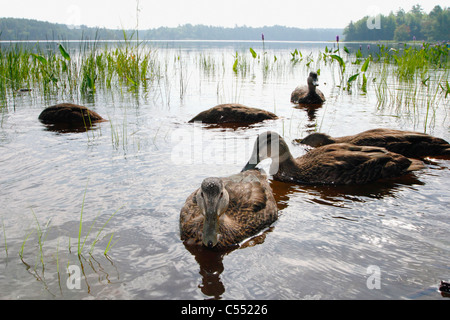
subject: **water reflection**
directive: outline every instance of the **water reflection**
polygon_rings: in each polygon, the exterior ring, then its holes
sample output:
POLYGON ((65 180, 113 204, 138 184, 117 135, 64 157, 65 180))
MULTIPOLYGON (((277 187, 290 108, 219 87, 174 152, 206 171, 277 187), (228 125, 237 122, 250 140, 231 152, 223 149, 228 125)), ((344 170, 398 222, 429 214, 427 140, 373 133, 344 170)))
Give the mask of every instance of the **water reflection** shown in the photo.
POLYGON ((231 249, 227 251, 212 250, 201 246, 184 244, 186 248, 195 258, 200 267, 200 274, 202 277, 202 282, 199 286, 203 294, 212 298, 213 299, 220 299, 225 291, 225 287, 220 279, 220 275, 224 270, 223 260, 224 256, 230 252, 235 250, 236 248, 231 249))
POLYGON ((220 131, 224 132, 229 130, 234 131, 242 130, 261 127, 266 123, 266 121, 274 121, 272 120, 267 120, 262 122, 254 123, 222 123, 214 124, 202 123, 202 128, 207 129, 218 129, 218 131, 220 131))
POLYGON ((317 110, 319 110, 322 106, 322 104, 305 104, 301 103, 296 105, 295 104, 294 108, 302 110, 305 110, 307 114, 309 122, 311 123, 307 125, 307 127, 308 129, 315 128, 315 123, 317 110))
POLYGON ((252 247, 256 245, 263 244, 267 234, 273 231, 274 226, 270 227, 260 234, 238 245, 225 249, 217 250, 219 249, 210 249, 203 246, 194 245, 190 245, 185 242, 183 242, 186 249, 192 254, 199 265, 200 269, 199 273, 202 277, 202 282, 198 286, 203 294, 209 297, 210 300, 217 300, 221 299, 226 290, 226 289, 220 277, 224 270, 223 260, 225 256, 238 249, 242 249, 252 247))
POLYGON ((44 127, 46 131, 49 131, 59 133, 81 133, 86 132, 92 130, 98 130, 99 128, 98 124, 96 123, 83 125, 69 124, 65 123, 62 123, 58 124, 43 124, 44 127))
POLYGON ((391 179, 380 180, 369 184, 359 185, 302 185, 291 183, 281 182, 273 180, 270 182, 279 210, 282 210, 288 207, 291 196, 297 193, 305 194, 311 197, 310 201, 318 204, 337 207, 344 207, 345 203, 364 202, 368 199, 382 199, 388 197, 395 197, 396 193, 407 187, 412 187, 418 185, 425 185, 413 174, 408 174, 403 176, 391 179))
MULTIPOLYGON (((34 261, 39 259, 37 258, 32 259, 21 257, 21 261, 24 266, 26 271, 32 276, 42 285, 44 290, 53 298, 69 298, 84 297, 86 293, 94 297, 95 296, 94 289, 100 289, 101 285, 108 285, 118 282, 120 277, 118 270, 111 258, 107 255, 95 257, 91 254, 86 255, 76 255, 76 257, 59 257, 59 259, 64 258, 68 260, 67 265, 54 270, 54 261, 46 261, 41 257, 40 263, 34 261), (35 263, 28 263, 29 260, 35 263)), ((58 259, 55 264, 59 265, 58 259)))

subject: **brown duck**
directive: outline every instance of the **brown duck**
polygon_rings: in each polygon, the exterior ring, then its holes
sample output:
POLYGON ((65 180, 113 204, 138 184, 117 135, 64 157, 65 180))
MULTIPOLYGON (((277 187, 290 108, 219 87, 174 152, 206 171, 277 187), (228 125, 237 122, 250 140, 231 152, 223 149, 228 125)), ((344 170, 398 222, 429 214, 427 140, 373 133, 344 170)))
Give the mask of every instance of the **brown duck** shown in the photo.
POLYGON ((244 105, 240 104, 221 104, 204 111, 200 113, 189 121, 190 122, 200 121, 204 123, 211 124, 240 123, 245 124, 250 124, 264 121, 265 120, 276 119, 278 118, 275 114, 268 111, 256 108, 248 107, 244 105))
POLYGON ((317 147, 334 143, 347 143, 362 146, 374 146, 383 147, 392 152, 398 153, 407 157, 420 158, 430 156, 450 156, 450 144, 445 140, 423 133, 380 128, 365 131, 359 134, 334 138, 328 135, 321 133, 313 133, 302 139, 293 140, 299 143, 309 145, 313 147, 317 147))
POLYGON ((307 184, 366 184, 384 178, 390 178, 403 175, 411 171, 423 168, 422 162, 418 160, 412 160, 398 154, 389 152, 385 148, 365 146, 357 146, 345 143, 337 143, 313 149, 301 157, 294 159, 284 139, 274 132, 266 132, 259 135, 256 140, 252 156, 242 171, 254 169, 259 162, 268 158, 272 159, 270 172, 275 180, 294 183, 307 184))
POLYGON ((180 213, 180 227, 181 239, 190 245, 203 245, 207 247, 225 248, 236 245, 270 226, 278 217, 276 202, 266 177, 255 169, 224 178, 211 177, 204 180, 199 188, 188 197, 180 213))
POLYGON ((307 79, 307 86, 298 86, 291 94, 291 102, 297 104, 321 104, 326 101, 324 94, 320 90, 315 88, 319 85, 317 72, 310 72, 310 73, 307 79))
POLYGON ((48 107, 42 111, 38 118, 42 122, 45 124, 61 124, 85 126, 89 126, 94 123, 98 122, 107 121, 100 116, 100 115, 84 106, 79 105, 70 103, 62 103, 48 107))

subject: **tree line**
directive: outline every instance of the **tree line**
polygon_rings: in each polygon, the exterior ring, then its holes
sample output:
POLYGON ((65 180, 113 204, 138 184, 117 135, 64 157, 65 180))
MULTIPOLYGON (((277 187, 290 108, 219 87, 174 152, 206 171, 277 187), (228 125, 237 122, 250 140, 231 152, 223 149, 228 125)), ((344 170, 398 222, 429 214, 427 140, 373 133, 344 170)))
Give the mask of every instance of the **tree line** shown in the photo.
POLYGON ((402 41, 423 40, 427 41, 440 40, 450 40, 450 8, 445 7, 444 9, 438 5, 433 8, 428 14, 424 12, 421 6, 417 3, 409 12, 405 12, 402 8, 395 13, 391 12, 388 16, 380 15, 373 17, 367 16, 355 22, 351 22, 344 30, 345 41, 370 41, 387 40, 402 41))
POLYGON ((172 28, 166 27, 144 30, 122 30, 99 28, 93 28, 85 26, 78 26, 74 27, 63 24, 52 23, 28 19, 6 18, 0 18, 0 40, 113 40, 134 39, 138 36, 140 40, 261 40, 263 33, 266 40, 294 41, 331 41, 335 39, 336 35, 342 35, 343 29, 304 29, 279 26, 254 27, 238 26, 231 28, 187 24, 172 28))

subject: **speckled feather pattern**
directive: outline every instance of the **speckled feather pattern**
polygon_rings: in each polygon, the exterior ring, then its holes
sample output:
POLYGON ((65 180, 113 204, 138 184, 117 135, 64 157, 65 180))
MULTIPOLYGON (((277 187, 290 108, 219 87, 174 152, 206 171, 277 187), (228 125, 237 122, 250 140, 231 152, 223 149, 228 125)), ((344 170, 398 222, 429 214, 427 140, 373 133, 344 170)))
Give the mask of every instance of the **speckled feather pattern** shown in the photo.
POLYGON ((274 175, 274 179, 287 182, 296 182, 310 184, 363 184, 375 181, 379 179, 396 177, 407 173, 412 163, 410 159, 398 154, 392 153, 383 148, 376 147, 358 146, 342 143, 337 144, 331 144, 313 149, 304 155, 296 159, 291 158, 280 164, 278 172, 274 175))
MULTIPOLYGON (((219 230, 220 237, 216 247, 220 248, 232 246, 256 234, 276 221, 278 216, 276 203, 266 177, 256 170, 252 170, 238 174, 228 178, 222 178, 225 187, 229 194, 230 200, 228 208, 220 219, 219 230)), ((180 213, 180 231, 181 239, 186 241, 189 244, 195 244, 202 245, 203 216, 197 204, 195 196, 200 189, 199 188, 188 197, 180 213)))
POLYGON ((450 155, 450 144, 445 140, 426 134, 417 132, 388 129, 373 129, 354 135, 335 138, 333 140, 337 143, 348 143, 361 146, 376 146, 383 147, 392 152, 398 153, 408 157, 418 157, 416 158, 431 156, 450 155))

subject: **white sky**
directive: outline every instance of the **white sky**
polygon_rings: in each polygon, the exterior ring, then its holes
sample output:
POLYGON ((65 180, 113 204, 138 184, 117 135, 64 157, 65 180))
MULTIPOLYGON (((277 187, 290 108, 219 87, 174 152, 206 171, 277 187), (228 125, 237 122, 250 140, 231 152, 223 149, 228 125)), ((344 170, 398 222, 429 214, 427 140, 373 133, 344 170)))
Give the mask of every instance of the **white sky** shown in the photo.
POLYGON ((379 13, 387 15, 391 11, 395 12, 400 8, 409 11, 413 5, 420 4, 425 12, 429 13, 436 4, 442 7, 450 7, 450 0, 340 0, 312 0, 308 1, 298 0, 138 0, 0 0, 0 17, 26 18, 72 25, 86 25, 92 27, 97 27, 135 29, 137 24, 136 7, 139 2, 139 29, 156 28, 162 26, 174 27, 188 23, 230 27, 245 25, 255 27, 278 25, 303 28, 344 28, 351 20, 355 21, 367 15, 374 16, 379 13))

